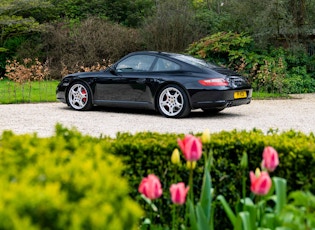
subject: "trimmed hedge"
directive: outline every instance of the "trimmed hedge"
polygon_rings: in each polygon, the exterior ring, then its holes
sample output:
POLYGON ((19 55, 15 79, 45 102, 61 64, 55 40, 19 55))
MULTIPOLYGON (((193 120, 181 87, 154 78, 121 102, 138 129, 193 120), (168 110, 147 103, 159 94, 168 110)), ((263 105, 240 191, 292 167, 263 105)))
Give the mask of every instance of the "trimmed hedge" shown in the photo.
MULTIPOLYGON (((211 171, 212 183, 215 190, 215 195, 222 194, 231 205, 232 208, 242 192, 242 172, 239 164, 244 151, 248 153, 248 171, 246 175, 249 175, 250 170, 254 170, 261 165, 262 157, 262 153, 265 146, 272 146, 278 151, 280 160, 280 165, 271 176, 276 176, 286 178, 288 185, 288 191, 300 190, 308 190, 315 193, 315 145, 315 138, 313 134, 307 135, 293 130, 281 133, 271 130, 267 135, 261 131, 255 129, 251 131, 236 131, 215 133, 211 135, 211 141, 209 145, 204 145, 204 149, 213 149, 213 165, 211 171)), ((162 198, 154 201, 161 213, 160 220, 154 220, 155 222, 170 223, 171 219, 170 195, 168 190, 170 185, 175 182, 184 181, 187 185, 189 173, 182 158, 183 165, 180 167, 173 165, 170 160, 173 149, 178 148, 177 139, 185 135, 150 133, 140 133, 133 135, 126 133, 119 133, 113 143, 114 150, 114 154, 123 157, 123 161, 127 166, 125 173, 129 178, 129 182, 132 188, 131 196, 138 200, 145 208, 149 208, 139 199, 139 195, 136 189, 140 182, 141 178, 153 173, 160 177, 163 188, 165 192, 162 198)), ((220 229, 231 229, 225 213, 221 207, 217 205, 215 215, 215 225, 220 229)), ((194 174, 194 194, 198 198, 202 182, 203 168, 202 159, 197 165, 194 174)), ((247 180, 249 194, 250 181, 248 176, 247 180)))
POLYGON ((56 136, 49 138, 39 138, 35 135, 15 135, 11 132, 4 132, 1 137, 0 144, 0 229, 61 229, 94 229, 115 229, 119 230, 132 229, 137 229, 138 224, 142 211, 139 205, 130 199, 127 179, 121 177, 124 167, 120 159, 108 152, 110 142, 105 139, 94 139, 60 127, 56 136))
MULTIPOLYGON (((159 215, 153 221, 165 226, 169 224, 171 219, 171 204, 169 192, 169 186, 173 183, 182 181, 187 184, 189 174, 182 157, 182 163, 180 167, 172 164, 170 158, 174 149, 178 148, 177 139, 182 138, 185 134, 163 134, 146 132, 134 134, 124 133, 118 133, 115 139, 105 137, 95 138, 84 136, 75 130, 68 130, 57 124, 56 135, 49 138, 39 138, 35 135, 15 135, 10 132, 4 132, 0 139, 0 183, 2 184, 0 192, 0 229, 19 229, 15 226, 31 226, 35 229, 42 228, 51 229, 74 228, 77 223, 79 229, 98 229, 90 224, 106 224, 108 230, 108 224, 116 224, 114 229, 118 229, 117 218, 124 224, 121 229, 130 229, 123 226, 138 226, 141 212, 138 206, 127 195, 141 205, 144 210, 149 211, 148 206, 141 198, 137 190, 141 179, 152 172, 161 179, 164 194, 161 198, 154 201, 159 210, 159 215)), ((222 194, 233 207, 241 191, 242 172, 239 165, 243 152, 247 152, 249 161, 248 172, 260 166, 262 157, 262 151, 265 146, 273 146, 279 153, 280 165, 272 175, 286 178, 288 182, 288 191, 303 190, 315 193, 315 138, 313 134, 305 134, 294 131, 280 133, 271 130, 267 135, 260 130, 244 131, 236 131, 224 132, 211 134, 211 142, 203 148, 213 150, 213 165, 211 171, 212 181, 215 191, 215 195, 222 194)), ((203 159, 194 171, 194 190, 195 198, 199 196, 203 172, 203 159)), ((227 229, 231 228, 224 212, 220 206, 216 206, 216 214, 215 225, 220 229, 227 229)), ((247 179, 249 193, 249 179, 247 179)), ((197 132, 196 136, 202 135, 197 132)))

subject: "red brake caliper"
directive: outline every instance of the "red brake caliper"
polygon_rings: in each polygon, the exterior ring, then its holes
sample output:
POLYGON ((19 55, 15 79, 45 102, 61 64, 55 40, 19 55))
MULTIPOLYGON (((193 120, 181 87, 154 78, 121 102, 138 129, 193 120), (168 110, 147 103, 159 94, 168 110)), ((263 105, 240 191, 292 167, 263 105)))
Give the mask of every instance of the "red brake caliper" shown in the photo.
POLYGON ((81 101, 86 102, 87 98, 86 100, 86 91, 87 90, 83 89, 81 90, 81 94, 85 96, 85 97, 81 99, 83 100, 81 101))

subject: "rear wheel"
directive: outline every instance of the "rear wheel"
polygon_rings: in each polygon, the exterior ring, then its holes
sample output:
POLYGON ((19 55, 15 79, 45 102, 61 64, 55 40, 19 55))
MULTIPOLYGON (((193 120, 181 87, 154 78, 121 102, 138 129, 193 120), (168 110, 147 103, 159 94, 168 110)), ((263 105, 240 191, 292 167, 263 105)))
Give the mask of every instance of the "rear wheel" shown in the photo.
POLYGON ((188 98, 186 94, 183 89, 176 85, 168 85, 161 89, 161 90, 159 94, 158 95, 157 102, 157 106, 159 111, 163 116, 171 118, 185 117, 189 115, 191 108, 190 109, 188 98))
POLYGON ((91 109, 92 105, 92 100, 90 88, 84 83, 82 82, 77 82, 73 84, 72 84, 69 89, 67 93, 67 101, 69 106, 76 110, 87 110, 91 109))

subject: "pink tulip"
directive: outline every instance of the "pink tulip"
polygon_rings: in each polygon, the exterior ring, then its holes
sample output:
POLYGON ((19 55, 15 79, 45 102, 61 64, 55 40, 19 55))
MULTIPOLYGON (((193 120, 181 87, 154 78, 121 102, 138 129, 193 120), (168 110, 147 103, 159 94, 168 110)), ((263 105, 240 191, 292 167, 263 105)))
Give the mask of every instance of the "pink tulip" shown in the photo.
POLYGON ((176 184, 172 184, 170 188, 171 198, 173 203, 181 205, 185 203, 186 199, 186 196, 189 190, 189 186, 188 185, 185 189, 185 184, 182 182, 176 184))
POLYGON ((202 155, 202 144, 200 139, 192 135, 189 134, 185 136, 184 140, 178 139, 178 144, 180 148, 183 153, 186 160, 189 161, 195 161, 199 160, 202 155))
POLYGON ((257 195, 266 195, 269 191, 271 187, 272 183, 271 179, 268 173, 264 171, 262 172, 256 170, 256 174, 252 171, 251 170, 250 175, 251 186, 250 188, 253 193, 257 195))
POLYGON ((279 160, 277 151, 272 147, 269 146, 264 148, 263 155, 262 168, 264 168, 268 170, 269 172, 273 172, 279 164, 279 160))
POLYGON ((153 174, 149 174, 148 177, 142 179, 142 180, 139 186, 138 191, 145 196, 151 200, 159 198, 162 194, 162 189, 160 181, 158 177, 153 174))

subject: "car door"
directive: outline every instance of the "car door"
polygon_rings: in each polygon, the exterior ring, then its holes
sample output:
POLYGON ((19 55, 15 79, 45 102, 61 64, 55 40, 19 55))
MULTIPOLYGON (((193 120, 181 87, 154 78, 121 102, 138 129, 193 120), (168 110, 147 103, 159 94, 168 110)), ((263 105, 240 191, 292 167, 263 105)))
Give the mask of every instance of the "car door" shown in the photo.
POLYGON ((148 79, 153 62, 154 64, 155 56, 150 55, 138 54, 127 57, 115 65, 114 70, 111 74, 111 76, 99 80, 96 87, 97 96, 98 100, 109 101, 117 103, 151 103, 150 94, 150 90, 148 87, 148 82, 151 79, 148 79))

